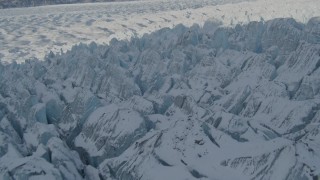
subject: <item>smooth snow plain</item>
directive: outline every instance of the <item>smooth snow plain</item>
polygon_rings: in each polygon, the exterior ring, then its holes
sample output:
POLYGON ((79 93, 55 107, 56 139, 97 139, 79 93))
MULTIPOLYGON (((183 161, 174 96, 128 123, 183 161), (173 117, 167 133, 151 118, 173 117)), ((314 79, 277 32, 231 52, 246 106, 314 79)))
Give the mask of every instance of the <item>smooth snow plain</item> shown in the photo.
POLYGON ((208 19, 218 22, 225 26, 234 26, 237 24, 243 24, 253 21, 268 20, 276 18, 291 17, 296 19, 297 21, 306 23, 312 17, 320 15, 320 2, 315 0, 259 0, 255 1, 233 0, 176 0, 172 1, 168 0, 157 0, 155 1, 119 2, 111 3, 83 4, 62 5, 27 8, 4 9, 0 10, 0 61, 5 62, 11 62, 15 61, 19 63, 23 62, 27 59, 36 57, 41 60, 49 51, 58 52, 70 50, 73 45, 81 43, 89 43, 93 41, 102 44, 108 44, 112 38, 123 39, 127 39, 133 36, 141 37, 144 33, 149 33, 162 28, 167 27, 171 28, 181 23, 189 27, 195 23, 202 25, 208 19))

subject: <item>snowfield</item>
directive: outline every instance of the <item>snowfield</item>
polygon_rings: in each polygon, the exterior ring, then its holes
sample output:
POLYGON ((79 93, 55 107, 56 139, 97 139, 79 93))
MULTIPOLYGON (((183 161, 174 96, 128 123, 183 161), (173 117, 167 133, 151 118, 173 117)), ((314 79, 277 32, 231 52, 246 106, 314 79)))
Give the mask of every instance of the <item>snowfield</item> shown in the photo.
POLYGON ((96 42, 100 44, 108 44, 112 38, 123 39, 128 39, 134 36, 140 37, 144 34, 166 27, 172 28, 176 25, 181 23, 187 26, 191 26, 195 23, 202 25, 206 20, 211 19, 226 26, 234 26, 237 24, 245 24, 251 21, 270 20, 276 18, 290 17, 295 19, 300 22, 306 23, 311 17, 320 16, 320 1, 314 0, 259 0, 255 1, 233 0, 160 0, 152 1, 122 2, 108 3, 86 4, 61 5, 27 8, 4 9, 0 10, 0 61, 5 62, 11 62, 15 61, 19 63, 23 62, 27 59, 36 57, 41 60, 49 51, 57 52, 69 50, 74 44, 96 42))
POLYGON ((102 179, 141 180, 159 179, 258 180, 314 180, 320 177, 320 17, 313 17, 319 14, 319 1, 285 0, 280 2, 272 1, 258 1, 223 4, 207 1, 167 1, 119 3, 83 6, 78 5, 39 7, 37 12, 21 9, 1 11, 1 28, 13 33, 0 36, 5 46, 0 66, 0 179, 9 180, 39 179, 96 180, 102 179), (49 52, 43 59, 26 59, 33 56, 39 57, 49 50, 55 51, 58 47, 63 49, 60 53, 49 52), (104 8, 123 7, 123 9, 107 15, 104 8), (108 36, 95 30, 101 26, 113 32, 108 36), (9 46, 21 47, 18 51, 5 53, 9 46), (19 46, 19 38, 29 38, 29 43, 19 46), (73 46, 71 44, 92 40, 99 42, 73 46), (52 41, 67 43, 59 46, 52 41), (52 9, 53 14, 46 15, 48 9, 52 9), (33 26, 36 31, 25 31, 33 26), (30 54, 21 55, 21 49, 30 54), (62 36, 58 29, 69 35, 62 36), (114 20, 106 23, 106 17, 114 20), (38 39, 42 35, 47 37, 38 39))

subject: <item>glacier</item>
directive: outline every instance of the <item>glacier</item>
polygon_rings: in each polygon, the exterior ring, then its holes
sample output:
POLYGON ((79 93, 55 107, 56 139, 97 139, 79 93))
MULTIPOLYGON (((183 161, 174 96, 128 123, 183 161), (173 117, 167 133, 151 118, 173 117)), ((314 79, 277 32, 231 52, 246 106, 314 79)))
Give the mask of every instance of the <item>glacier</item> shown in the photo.
POLYGON ((3 63, 16 61, 18 64, 30 58, 44 59, 45 55, 49 52, 59 53, 63 51, 71 50, 72 46, 81 42, 87 44, 93 41, 99 44, 109 44, 110 40, 114 38, 121 40, 125 39, 129 40, 133 36, 141 37, 146 33, 148 34, 157 30, 168 27, 172 28, 181 23, 189 28, 195 23, 203 26, 204 22, 209 19, 216 21, 227 27, 233 27, 239 24, 246 24, 252 21, 266 21, 278 18, 294 18, 297 22, 306 23, 312 17, 320 16, 320 1, 316 0, 272 0, 147 0, 138 0, 140 1, 122 2, 95 3, 43 6, 39 7, 0 9, 0 59, 3 63))
POLYGON ((101 179, 252 179, 315 179, 320 177, 320 135, 319 131, 320 111, 320 18, 314 16, 305 25, 291 18, 281 18, 268 21, 256 21, 233 27, 220 27, 218 22, 206 21, 202 27, 196 24, 191 27, 178 25, 173 28, 164 28, 155 32, 126 40, 112 39, 109 45, 100 45, 95 43, 74 45, 70 51, 58 53, 49 53, 43 61, 29 59, 22 63, 0 64, 0 179, 84 179, 88 180, 101 179))

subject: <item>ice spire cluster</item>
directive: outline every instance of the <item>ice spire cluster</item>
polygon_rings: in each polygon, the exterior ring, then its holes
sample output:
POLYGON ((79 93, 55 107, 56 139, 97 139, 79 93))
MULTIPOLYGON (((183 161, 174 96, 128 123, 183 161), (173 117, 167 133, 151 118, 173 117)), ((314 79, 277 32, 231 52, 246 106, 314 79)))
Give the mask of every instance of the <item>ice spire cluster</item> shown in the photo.
POLYGON ((140 38, 133 38, 129 41, 112 40, 110 45, 82 44, 73 47, 70 51, 60 54, 49 53, 44 61, 28 60, 22 64, 0 65, 0 179, 121 179, 288 179, 316 179, 320 173, 320 135, 319 131, 320 109, 320 18, 313 18, 306 24, 301 24, 292 19, 276 19, 265 22, 252 22, 247 25, 238 25, 233 28, 223 28, 212 22, 206 22, 203 27, 196 25, 189 28, 179 25, 171 29, 165 28, 140 38))

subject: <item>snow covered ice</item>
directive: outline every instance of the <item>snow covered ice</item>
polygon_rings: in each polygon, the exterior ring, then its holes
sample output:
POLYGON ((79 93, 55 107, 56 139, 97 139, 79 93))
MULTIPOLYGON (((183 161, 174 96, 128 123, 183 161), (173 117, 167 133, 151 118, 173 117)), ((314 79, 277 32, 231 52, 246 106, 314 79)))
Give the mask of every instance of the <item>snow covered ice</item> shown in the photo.
POLYGON ((140 1, 124 2, 63 5, 23 8, 5 9, 0 9, 0 61, 5 62, 11 62, 15 61, 19 63, 31 58, 43 59, 46 54, 51 51, 55 53, 70 50, 72 46, 81 42, 88 44, 93 41, 100 44, 108 44, 111 39, 115 38, 128 40, 133 36, 141 37, 144 33, 150 33, 156 30, 167 27, 171 28, 181 23, 189 27, 196 23, 202 25, 206 20, 210 19, 222 23, 223 26, 229 26, 233 27, 238 24, 246 24, 251 21, 265 21, 277 18, 293 18, 299 22, 306 23, 312 17, 320 16, 320 1, 316 0, 151 0, 147 1, 140 1))
POLYGON ((157 179, 214 179, 221 180, 244 179, 280 179, 286 180, 315 179, 320 177, 320 18, 314 16, 316 5, 302 18, 260 18, 242 25, 237 23, 230 27, 222 20, 209 20, 200 25, 196 24, 190 27, 180 24, 170 28, 163 28, 154 32, 124 40, 112 39, 108 45, 95 43, 77 45, 65 52, 57 53, 49 52, 43 60, 28 59, 23 63, 0 63, 0 179, 84 179, 88 180, 103 179, 140 179, 144 180, 157 179))
POLYGON ((209 30, 218 25, 209 21, 202 28, 196 25, 189 28, 179 25, 172 29, 165 29, 127 41, 112 40, 111 45, 82 44, 61 55, 49 54, 45 61, 29 60, 22 64, 1 65, 1 100, 1 156, 0 165, 2 178, 17 179, 24 177, 34 178, 75 179, 87 178, 118 179, 195 179, 199 178, 206 179, 291 179, 312 178, 320 173, 319 162, 319 132, 320 108, 319 92, 320 86, 319 65, 320 59, 319 18, 313 18, 305 25, 297 22, 293 19, 278 19, 266 22, 252 22, 247 25, 209 30))

